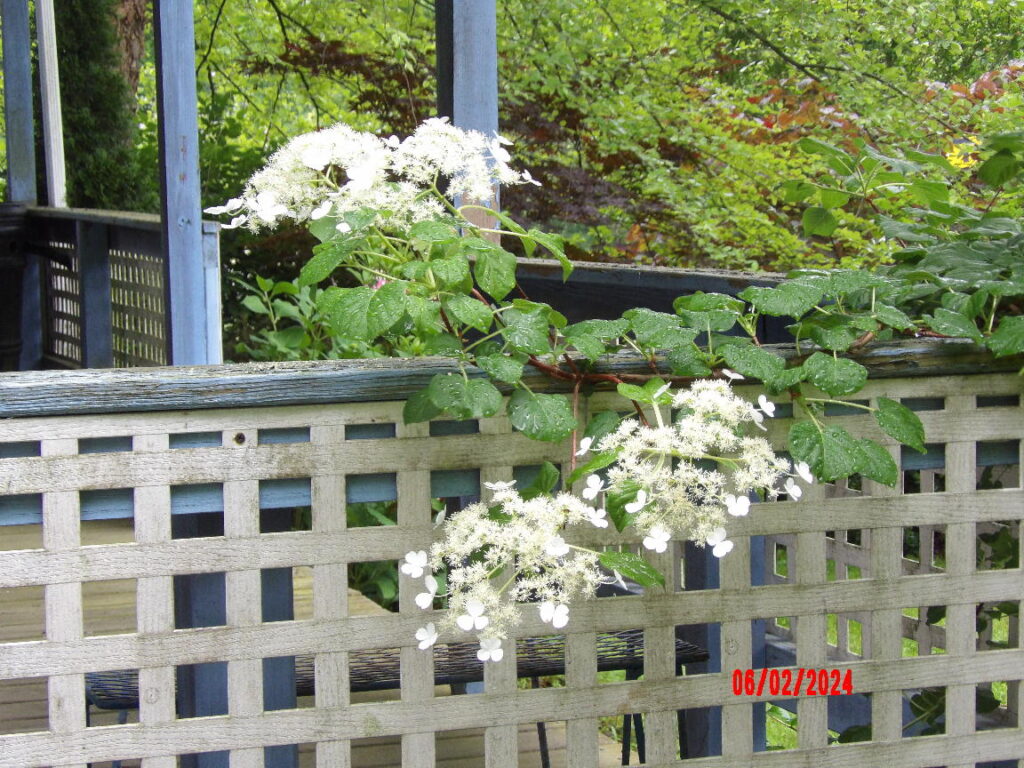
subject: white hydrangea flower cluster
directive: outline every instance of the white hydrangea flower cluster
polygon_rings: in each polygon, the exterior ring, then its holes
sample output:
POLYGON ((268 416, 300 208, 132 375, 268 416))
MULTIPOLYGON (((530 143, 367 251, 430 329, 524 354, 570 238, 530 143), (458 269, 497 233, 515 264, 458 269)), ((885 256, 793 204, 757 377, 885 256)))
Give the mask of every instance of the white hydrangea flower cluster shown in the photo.
POLYGON ((433 184, 446 179, 448 195, 459 197, 462 203, 490 203, 494 184, 537 183, 525 172, 514 171, 508 164, 510 157, 504 146, 512 143, 499 136, 490 138, 478 131, 468 131, 449 124, 446 118, 427 119, 404 142, 393 136, 386 139, 339 124, 326 129, 297 136, 276 152, 265 167, 251 177, 242 196, 205 211, 209 213, 234 215, 227 228, 245 225, 253 229, 273 226, 285 217, 299 222, 368 209, 377 212, 377 225, 389 228, 403 228, 420 221, 445 217, 445 207, 437 195, 429 194, 433 184))
MULTIPOLYGON (((596 552, 571 547, 562 536, 565 528, 577 525, 600 526, 608 522, 596 516, 593 508, 568 492, 524 500, 510 482, 487 485, 495 493, 489 503, 473 503, 445 520, 444 538, 433 546, 427 563, 425 553, 409 552, 401 570, 409 576, 420 576, 424 568, 447 571, 448 609, 439 629, 475 633, 481 645, 478 655, 482 660, 498 661, 502 656, 500 642, 521 619, 520 603, 534 603, 542 620, 559 630, 568 623, 570 605, 575 599, 592 597, 602 579, 596 552)), ((432 575, 426 575, 427 591, 417 603, 423 609, 432 607, 437 586, 432 575)), ((422 642, 438 637, 435 627, 425 627, 417 637, 422 642)))
POLYGON ((618 457, 607 473, 608 488, 601 491, 636 489, 636 499, 624 508, 634 516, 632 524, 644 537, 645 548, 664 553, 669 537, 708 543, 720 557, 732 549, 724 528, 728 513, 738 517, 749 512, 749 492, 763 488, 768 498, 776 498, 780 492, 773 486, 789 472, 789 462, 776 455, 765 438, 746 436, 747 425, 760 425, 768 409, 759 410, 733 392, 724 380, 701 380, 674 395, 671 406, 679 411, 675 421, 666 421, 656 405, 652 408, 657 424, 647 426, 632 418, 623 422, 616 431, 602 438, 597 448, 602 452, 617 451, 618 457))

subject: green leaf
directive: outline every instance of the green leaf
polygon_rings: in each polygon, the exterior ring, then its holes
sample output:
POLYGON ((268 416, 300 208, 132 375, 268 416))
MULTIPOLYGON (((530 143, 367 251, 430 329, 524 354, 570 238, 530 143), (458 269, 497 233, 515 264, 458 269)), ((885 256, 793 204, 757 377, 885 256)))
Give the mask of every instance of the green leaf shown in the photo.
POLYGON ((639 402, 653 404, 667 404, 671 402, 673 396, 667 390, 657 394, 665 388, 665 383, 660 377, 655 377, 645 382, 643 386, 638 386, 626 383, 618 383, 617 390, 622 397, 639 402))
POLYGON ((917 450, 922 453, 926 452, 924 441, 925 434, 923 425, 918 415, 905 406, 889 398, 881 397, 878 401, 878 410, 875 414, 876 420, 882 430, 891 437, 917 450))
POLYGON ((336 229, 337 225, 341 220, 335 216, 325 216, 315 220, 311 220, 308 224, 308 230, 317 240, 323 243, 336 239, 340 239, 345 236, 336 229))
POLYGON ((243 298, 242 304, 245 308, 252 312, 257 314, 268 315, 269 311, 266 305, 258 296, 252 295, 248 295, 243 298))
POLYGON ((789 330, 800 337, 808 337, 820 346, 826 349, 838 351, 845 351, 862 334, 852 323, 849 317, 839 315, 823 316, 815 315, 796 325, 789 326, 789 330))
POLYGON ((442 411, 436 407, 430 398, 426 390, 422 390, 412 395, 406 402, 403 408, 403 421, 406 424, 428 421, 441 415, 442 411))
POLYGON ((798 203, 810 197, 818 189, 813 185, 804 181, 792 180, 781 183, 779 188, 783 201, 789 203, 798 203))
POLYGON ((899 471, 894 460, 886 448, 871 439, 860 439, 858 442, 862 455, 858 470, 861 474, 887 486, 894 487, 898 479, 899 471))
POLYGON ((776 392, 794 385, 803 377, 799 369, 791 369, 792 373, 786 370, 786 361, 781 357, 763 348, 752 345, 727 346, 720 351, 729 368, 741 374, 759 379, 776 392))
POLYGON ((372 292, 367 310, 367 328, 371 339, 388 331, 405 315, 406 309, 405 293, 407 284, 399 281, 392 281, 372 292))
POLYGON ((760 312, 772 316, 786 316, 798 319, 807 313, 823 299, 823 292, 819 286, 787 281, 773 288, 750 286, 738 295, 746 300, 760 312))
POLYGON ((434 406, 457 419, 485 418, 494 415, 500 409, 502 402, 502 395, 490 381, 483 379, 468 379, 456 374, 436 374, 427 388, 427 393, 434 406))
POLYGON ((625 509, 626 505, 634 502, 640 487, 636 482, 627 480, 616 485, 605 492, 605 507, 609 517, 620 533, 632 522, 633 515, 625 509))
POLYGON ((862 451, 858 442, 844 428, 834 425, 830 425, 820 428, 810 420, 793 423, 789 433, 789 442, 790 452, 793 458, 807 463, 817 478, 824 482, 830 482, 857 472, 862 461, 862 451))
POLYGON ((924 206, 929 206, 937 202, 943 203, 948 202, 949 196, 949 188, 946 183, 935 181, 930 181, 919 179, 912 182, 908 189, 909 192, 916 202, 924 206))
POLYGON ((983 181, 991 186, 1001 186, 1018 175, 1021 169, 1021 164, 1013 152, 1007 149, 1001 149, 986 160, 977 170, 977 174, 983 181))
POLYGON ((491 308, 479 300, 464 294, 459 294, 449 299, 446 303, 447 310, 460 322, 485 333, 490 329, 493 321, 493 312, 491 308))
POLYGON ((986 341, 987 347, 998 357, 1024 353, 1024 316, 1004 316, 1000 321, 996 330, 986 341))
POLYGON ((436 243, 452 241, 458 238, 458 232, 450 225, 438 220, 424 220, 415 223, 410 227, 409 232, 410 239, 421 241, 425 243, 436 243))
POLYGON ((505 327, 502 332, 506 340, 513 348, 528 354, 542 354, 550 350, 549 331, 549 324, 546 315, 540 310, 526 312, 512 307, 501 314, 505 327))
POLYGON ((556 466, 549 461, 545 461, 541 466, 539 471, 536 477, 530 485, 520 490, 519 494, 522 499, 527 500, 551 493, 558 483, 560 479, 560 473, 556 466))
POLYGON ((638 402, 647 402, 648 393, 643 387, 627 383, 618 383, 617 388, 618 394, 624 398, 638 402))
POLYGON ((592 474, 614 463, 618 458, 618 451, 611 451, 604 453, 599 453, 594 455, 584 464, 576 468, 567 479, 567 483, 571 485, 584 476, 592 474))
POLYGON ((423 335, 435 335, 443 331, 440 315, 440 304, 436 301, 409 294, 406 298, 406 309, 417 332, 423 335))
POLYGON ((883 324, 898 330, 904 330, 913 327, 914 323, 903 311, 897 308, 886 304, 876 303, 873 314, 876 319, 883 324))
POLYGON ((692 294, 678 297, 673 302, 674 311, 685 310, 697 312, 707 312, 715 310, 726 310, 733 313, 743 313, 744 305, 742 301, 734 297, 723 294, 698 291, 692 294))
POLYGON ((587 423, 584 433, 584 437, 591 437, 595 444, 599 442, 601 438, 614 431, 618 426, 621 420, 621 416, 615 411, 602 411, 591 415, 587 423))
POLYGON ((561 395, 536 394, 522 389, 517 389, 510 398, 508 405, 508 416, 513 426, 530 438, 552 442, 564 439, 578 426, 568 399, 561 395))
POLYGON ((680 346, 674 347, 667 352, 666 360, 673 375, 698 377, 711 375, 711 368, 707 365, 705 353, 690 341, 680 346))
POLYGON ((931 329, 947 336, 968 338, 980 343, 984 338, 973 320, 960 313, 943 307, 935 308, 933 317, 925 316, 924 319, 931 329))
POLYGON ((683 329, 680 324, 680 318, 675 315, 659 312, 644 308, 636 308, 626 311, 622 316, 629 320, 630 326, 640 345, 649 348, 669 348, 690 342, 697 336, 697 331, 690 329, 683 329))
POLYGON ((497 301, 504 299, 513 289, 516 283, 516 259, 514 255, 496 246, 485 250, 476 251, 476 262, 474 268, 474 275, 477 283, 483 291, 497 301))
POLYGON ((861 389, 867 380, 868 372, 866 368, 852 360, 845 358, 837 358, 820 352, 816 352, 802 364, 808 381, 833 397, 848 395, 861 389))
POLYGON ((849 294, 858 291, 887 286, 885 279, 862 270, 834 270, 829 274, 828 292, 833 295, 849 294))
POLYGON ((469 293, 472 287, 468 262, 463 256, 433 260, 429 263, 429 267, 438 282, 443 288, 456 288, 465 293, 469 293))
POLYGON ((475 360, 476 365, 482 369, 492 378, 510 384, 515 384, 521 379, 524 367, 523 362, 505 354, 494 354, 496 355, 478 356, 475 360))
POLYGON ((345 261, 356 247, 359 240, 355 238, 327 242, 314 247, 313 251, 314 255, 301 269, 297 282, 299 287, 316 284, 329 277, 340 264, 345 261))
POLYGON ((638 555, 632 553, 613 551, 605 551, 598 554, 598 559, 602 566, 619 574, 626 579, 633 581, 645 587, 664 586, 665 581, 663 574, 638 555))
POLYGON ((819 197, 822 207, 829 209, 841 207, 845 205, 849 200, 851 195, 841 190, 833 188, 820 188, 819 197))
POLYGON ((573 266, 564 251, 561 237, 553 234, 547 233, 535 229, 531 229, 527 232, 527 236, 535 241, 551 253, 562 264, 563 281, 567 280, 573 270, 573 266))
POLYGON ((826 158, 831 168, 842 175, 852 174, 856 167, 856 162, 848 153, 832 145, 810 137, 806 137, 798 140, 797 145, 802 151, 812 154, 817 154, 826 158))
POLYGON ((825 237, 830 237, 838 226, 838 221, 829 210, 823 207, 817 206, 812 206, 805 210, 802 217, 802 222, 804 233, 809 236, 814 235, 825 237))

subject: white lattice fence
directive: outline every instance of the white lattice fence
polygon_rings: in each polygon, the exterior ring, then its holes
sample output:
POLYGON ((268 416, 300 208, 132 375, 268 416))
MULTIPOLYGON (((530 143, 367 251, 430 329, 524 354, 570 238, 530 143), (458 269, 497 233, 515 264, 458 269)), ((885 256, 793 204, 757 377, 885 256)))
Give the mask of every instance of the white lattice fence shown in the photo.
MULTIPOLYGON (((501 663, 486 666, 484 693, 443 697, 435 691, 432 655, 415 649, 414 631, 428 619, 412 602, 414 586, 402 583, 397 613, 351 617, 347 603, 350 564, 399 560, 408 550, 426 548, 436 534, 431 519, 431 498, 460 495, 545 461, 562 462, 568 451, 513 434, 504 418, 481 420, 475 433, 440 436, 442 429, 401 423, 401 402, 188 410, 8 419, 0 423, 2 514, 42 515, 42 549, 0 551, 0 611, 5 592, 44 585, 45 640, 0 643, 0 681, 46 678, 49 730, 0 735, 0 767, 60 766, 136 758, 147 768, 176 766, 177 755, 230 751, 231 767, 264 765, 264 747, 314 743, 318 768, 349 766, 354 740, 400 736, 403 767, 435 766, 437 744, 446 732, 486 728, 480 766, 516 766, 519 723, 567 721, 567 766, 583 768, 598 766, 598 719, 628 712, 645 713, 647 764, 699 766, 866 766, 962 768, 1024 757, 1020 720, 1024 669, 1019 610, 1005 650, 979 650, 975 618, 978 604, 1021 600, 1024 578, 1017 568, 976 569, 977 526, 1024 519, 1019 456, 1015 480, 998 489, 976 491, 978 441, 1021 441, 1024 412, 1019 402, 977 409, 975 394, 1016 396, 1021 384, 1011 375, 871 381, 864 397, 944 397, 944 409, 921 412, 930 443, 945 445, 945 491, 905 494, 864 481, 860 494, 830 498, 830 488, 810 489, 802 501, 760 505, 733 526, 734 551, 720 563, 717 588, 682 583, 671 555, 655 556, 675 575, 666 591, 597 600, 575 609, 567 632, 564 688, 517 688, 514 646, 501 663), (871 693, 872 740, 830 747, 828 698, 803 695, 798 699, 798 750, 754 752, 760 704, 779 695, 734 696, 731 674, 751 668, 757 651, 756 622, 791 616, 797 667, 851 670, 856 693, 871 693), (83 679, 88 672, 139 670, 139 723, 87 727, 83 679), (137 628, 123 635, 85 636, 82 583, 135 579, 137 628), (263 659, 314 656, 316 693, 313 706, 264 711, 263 659), (312 568, 313 617, 266 622, 260 609, 263 572, 300 566, 312 568), (352 703, 349 669, 351 651, 400 648, 400 700, 352 703), (181 718, 175 708, 176 670, 225 661, 227 715, 181 718), (175 577, 224 572, 224 621, 197 629, 175 628, 175 577), (612 683, 597 682, 597 632, 644 629, 644 680, 612 683), (677 626, 716 625, 718 671, 677 676, 673 650, 677 626), (945 736, 904 737, 903 693, 926 687, 945 690, 945 736), (903 658, 908 608, 945 606, 944 653, 903 658), (712 755, 679 761, 676 712, 706 710, 723 735, 712 755), (344 512, 356 489, 394 488, 397 524, 349 529, 344 512), (312 528, 261 534, 260 510, 282 486, 311 507, 312 528), (114 513, 127 503, 134 518, 134 543, 81 546, 81 518, 114 513), (203 538, 173 538, 172 521, 203 497, 221 500, 223 528, 203 538), (906 571, 904 542, 906 529, 941 531, 941 568, 906 571), (1008 682, 1001 728, 976 732, 975 685, 1008 682), (859 618, 863 634, 862 653, 839 655, 827 645, 828 615, 859 618), (787 578, 770 584, 750 566, 767 536, 787 545, 787 578), (856 561, 841 554, 852 547, 826 534, 861 530, 856 561), (841 578, 829 580, 829 559, 844 563, 841 578)), ((858 436, 880 436, 868 418, 836 417, 858 436)), ((520 635, 539 636, 551 632, 530 610, 520 635)), ((788 421, 773 422, 769 436, 781 445, 788 421)), ((590 407, 623 406, 610 395, 599 394, 590 407)), ((598 532, 597 544, 618 544, 614 533, 598 532)))

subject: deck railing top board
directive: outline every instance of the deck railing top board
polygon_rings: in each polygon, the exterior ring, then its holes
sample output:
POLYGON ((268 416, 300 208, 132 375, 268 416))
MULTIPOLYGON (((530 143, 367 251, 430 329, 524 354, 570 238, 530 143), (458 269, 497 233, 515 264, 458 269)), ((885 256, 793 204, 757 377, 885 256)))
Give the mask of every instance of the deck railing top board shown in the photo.
MULTIPOLYGON (((0 375, 0 418, 248 407, 403 400, 425 387, 437 373, 458 373, 459 368, 451 358, 426 358, 406 359, 374 359, 233 364, 213 366, 186 366, 139 369, 100 369, 72 371, 36 371, 0 375)), ((979 346, 965 340, 918 339, 871 346, 855 359, 867 367, 872 378, 958 375, 1017 371, 1024 363, 1019 357, 996 359, 979 346)), ((595 366, 596 372, 634 372, 643 366, 634 354, 619 354, 595 366)), ((528 368, 524 379, 533 388, 557 389, 565 383, 554 382, 528 368)), ((809 354, 814 349, 805 345, 799 352, 791 346, 782 348, 791 357, 809 354)), ((481 371, 470 369, 468 375, 483 375, 481 371)))

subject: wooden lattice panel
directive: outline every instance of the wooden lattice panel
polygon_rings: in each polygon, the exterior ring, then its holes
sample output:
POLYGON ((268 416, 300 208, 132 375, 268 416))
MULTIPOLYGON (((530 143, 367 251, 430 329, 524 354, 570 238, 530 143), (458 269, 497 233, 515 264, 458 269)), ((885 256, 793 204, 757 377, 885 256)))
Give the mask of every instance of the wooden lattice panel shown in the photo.
POLYGON ((45 321, 44 344, 46 353, 75 367, 82 364, 82 330, 81 319, 82 307, 78 258, 73 244, 62 242, 50 242, 49 247, 62 255, 62 262, 52 258, 43 261, 46 303, 44 309, 45 321))
MULTIPOLYGON (((121 367, 167 365, 167 323, 166 308, 165 261, 159 253, 136 252, 113 248, 110 252, 111 302, 114 366, 121 367)), ((155 238, 154 245, 159 246, 159 240, 155 238)))
MULTIPOLYGON (((1017 376, 991 376, 871 381, 863 397, 944 398, 943 408, 921 411, 930 444, 944 445, 944 490, 906 494, 863 481, 859 494, 812 487, 801 501, 755 505, 749 517, 733 520, 734 551, 695 580, 704 551, 686 547, 688 563, 679 563, 680 546, 657 558, 670 574, 667 590, 579 604, 567 629, 565 688, 519 689, 512 642, 502 663, 487 666, 483 694, 438 696, 431 655, 415 649, 414 632, 431 617, 412 604, 415 585, 401 583, 397 612, 356 617, 348 609, 350 564, 398 560, 435 539, 430 499, 480 494, 482 482, 511 479, 543 461, 567 462, 567 447, 534 442, 512 432, 504 418, 482 420, 473 434, 444 434, 443 426, 401 424, 401 402, 155 412, 9 419, 0 424, 0 513, 23 522, 42 516, 39 548, 0 551, 0 610, 6 591, 43 586, 45 639, 0 643, 0 680, 44 679, 49 703, 48 730, 0 735, 0 767, 60 766, 139 758, 144 768, 170 768, 185 753, 230 751, 231 766, 275 765, 272 748, 314 744, 317 768, 352 766, 353 742, 383 736, 399 737, 403 767, 435 766, 439 740, 462 729, 484 728, 484 754, 467 765, 516 766, 521 724, 567 720, 567 766, 598 766, 598 719, 628 712, 644 713, 648 764, 730 768, 837 765, 960 768, 1022 757, 1020 611, 1009 634, 1009 648, 978 651, 977 605, 1022 599, 1021 567, 977 568, 978 526, 1019 524, 1024 515, 1019 449, 1024 423, 1017 376), (827 698, 799 696, 798 750, 756 752, 763 702, 780 696, 734 696, 731 673, 752 667, 761 649, 756 628, 776 617, 791 617, 796 666, 851 670, 857 694, 870 693, 871 741, 829 746, 830 713, 827 698), (84 675, 110 670, 138 670, 141 695, 137 724, 86 726, 84 675), (124 634, 91 636, 85 632, 83 585, 110 580, 136 580, 136 628, 124 634), (402 677, 398 700, 352 703, 348 655, 356 650, 400 648, 402 677), (314 656, 315 706, 267 710, 263 660, 314 656), (312 617, 269 621, 260 609, 266 572, 298 567, 312 569, 312 617), (598 683, 596 632, 644 628, 644 680, 598 683), (224 663, 224 713, 185 719, 175 705, 175 682, 184 667, 224 663), (176 628, 176 581, 222 573, 223 619, 202 628, 176 628), (904 735, 903 693, 924 687, 946 689, 946 735, 912 738, 904 735), (943 652, 903 658, 908 608, 944 605, 943 652), (978 443, 1017 441, 1016 480, 999 488, 978 491, 978 443), (677 676, 672 653, 676 626, 714 626, 711 664, 677 676), (700 712, 721 735, 710 756, 679 760, 676 712, 700 712), (81 518, 127 514, 134 517, 134 543, 82 545, 81 518), (975 686, 993 681, 1009 682, 1001 729, 976 731, 975 686), (827 643, 828 615, 861 617, 863 652, 838 657, 827 643), (347 527, 345 505, 373 499, 395 501, 395 525, 347 527), (261 509, 309 506, 310 525, 261 533, 261 509), (921 573, 907 570, 905 530, 942 530, 941 549, 918 548, 921 573), (180 521, 199 511, 221 515, 219 529, 187 539, 175 533, 180 521), (788 576, 772 580, 763 555, 768 537, 787 542, 788 576), (828 561, 857 546, 858 576, 830 580, 828 561), (976 393, 1014 396, 1014 401, 979 409, 976 393), (861 531, 856 545, 839 534, 861 531)), ((868 417, 836 417, 857 436, 881 436, 868 417)), ((526 611, 519 638, 551 633, 533 611, 526 611)), ((593 531, 588 544, 619 545, 614 532, 593 531)), ((593 396, 592 411, 625 404, 603 393, 593 396)), ((780 446, 790 423, 776 419, 768 436, 780 446)))

